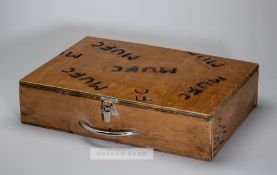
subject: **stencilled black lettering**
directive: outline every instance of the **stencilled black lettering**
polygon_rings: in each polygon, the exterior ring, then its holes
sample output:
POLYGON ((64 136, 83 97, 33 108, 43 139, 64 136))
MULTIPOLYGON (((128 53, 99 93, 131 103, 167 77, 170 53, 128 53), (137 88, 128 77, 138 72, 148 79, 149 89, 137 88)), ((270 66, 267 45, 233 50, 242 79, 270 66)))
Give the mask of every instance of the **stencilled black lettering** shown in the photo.
POLYGON ((70 72, 74 72, 76 69, 72 67, 70 67, 69 70, 62 70, 62 72, 69 73, 70 72))
POLYGON ((212 85, 212 83, 208 82, 200 82, 195 85, 203 89, 207 89, 209 85, 212 85))
POLYGON ((151 72, 156 72, 156 68, 154 67, 144 67, 142 70, 142 72, 148 72, 149 69, 151 72))
POLYGON ((113 54, 121 56, 123 58, 127 58, 129 60, 134 60, 140 58, 140 56, 139 55, 135 55, 131 52, 126 51, 126 49, 120 48, 114 45, 105 45, 105 43, 103 42, 95 42, 97 43, 92 43, 91 46, 95 48, 97 48, 103 51, 112 53, 113 54))
POLYGON ((100 90, 108 87, 109 86, 104 86, 100 87, 99 84, 103 83, 101 82, 97 82, 89 84, 89 87, 91 87, 95 89, 96 90, 100 90))
POLYGON ((88 74, 84 73, 75 72, 73 73, 69 73, 69 77, 70 76, 74 78, 78 78, 86 75, 88 74))
POLYGON ((87 84, 91 84, 90 83, 94 82, 95 78, 91 77, 84 77, 79 79, 80 80, 85 80, 86 85, 87 84))
POLYGON ((101 50, 108 51, 117 47, 113 46, 106 46, 104 47, 100 47, 101 50))
POLYGON ((223 77, 221 76, 217 76, 219 77, 214 79, 209 79, 208 82, 215 84, 217 84, 221 82, 222 81, 227 80, 223 77))
POLYGON ((126 68, 125 72, 138 72, 139 69, 138 66, 131 66, 133 67, 126 68))
POLYGON ((213 145, 214 143, 213 148, 215 152, 225 141, 224 136, 227 132, 227 125, 223 123, 223 119, 222 116, 217 116, 216 120, 215 121, 215 126, 216 126, 214 130, 214 134, 213 138, 214 140, 213 145))
POLYGON ((134 90, 136 94, 136 95, 135 97, 136 101, 148 102, 153 100, 151 98, 147 96, 147 94, 149 91, 149 89, 136 89, 134 90))
POLYGON ((99 47, 104 45, 104 42, 98 42, 95 44, 91 44, 91 46, 95 47, 99 47))
POLYGON ((149 73, 147 72, 152 73, 150 72, 155 73, 168 74, 175 74, 177 72, 177 68, 175 67, 162 67, 158 68, 149 66, 140 68, 139 66, 134 66, 123 68, 125 67, 119 66, 113 66, 111 70, 111 72, 136 72, 149 73))
POLYGON ((113 69, 110 71, 114 72, 118 72, 122 71, 123 68, 120 66, 113 66, 113 69))
POLYGON ((129 53, 125 55, 122 55, 122 57, 127 57, 129 61, 130 60, 134 60, 140 57, 141 56, 135 56, 131 54, 133 53, 129 53))
POLYGON ((191 55, 198 59, 202 64, 211 68, 214 68, 223 66, 226 65, 217 59, 207 55, 202 55, 197 53, 191 52, 185 52, 188 53, 190 55, 191 55))
POLYGON ((111 52, 116 54, 119 55, 126 53, 125 52, 125 50, 123 49, 114 49, 116 50, 112 50, 111 52))
POLYGON ((72 51, 68 52, 63 52, 59 55, 65 55, 63 56, 68 57, 71 58, 69 57, 74 58, 78 58, 82 56, 84 54, 80 53, 75 53, 72 51))
POLYGON ((172 74, 177 72, 177 68, 176 67, 172 68, 166 67, 160 67, 160 73, 168 73, 166 72, 172 73, 172 74))
POLYGON ((189 87, 189 88, 188 92, 194 95, 197 95, 203 92, 203 90, 199 88, 195 87, 189 87))
POLYGON ((101 81, 95 81, 97 80, 93 77, 84 72, 81 72, 77 70, 75 69, 77 68, 71 67, 68 69, 64 69, 60 71, 69 75, 68 76, 72 77, 74 79, 81 81, 83 81, 87 86, 92 88, 96 90, 101 90, 109 87, 104 85, 103 84, 101 81))
POLYGON ((217 84, 221 83, 221 82, 226 80, 227 79, 221 76, 216 77, 218 78, 213 79, 209 79, 205 81, 202 81, 197 83, 193 86, 189 86, 188 89, 183 92, 179 94, 178 93, 178 97, 184 98, 183 99, 183 100, 187 100, 191 98, 193 96, 194 96, 198 95, 202 93, 211 86, 217 85, 217 84))

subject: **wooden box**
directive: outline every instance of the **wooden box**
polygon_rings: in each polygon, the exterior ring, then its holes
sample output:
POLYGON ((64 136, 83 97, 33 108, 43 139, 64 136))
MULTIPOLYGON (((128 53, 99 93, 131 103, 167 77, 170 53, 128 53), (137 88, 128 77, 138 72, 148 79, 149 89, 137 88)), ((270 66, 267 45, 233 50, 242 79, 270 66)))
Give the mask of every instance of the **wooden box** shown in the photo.
POLYGON ((258 80, 258 64, 196 53, 146 45, 91 37, 86 37, 45 64, 20 80, 20 96, 21 118, 22 123, 29 124, 116 142, 134 145, 141 147, 150 147, 156 150, 206 160, 211 160, 255 106, 257 102, 258 80))

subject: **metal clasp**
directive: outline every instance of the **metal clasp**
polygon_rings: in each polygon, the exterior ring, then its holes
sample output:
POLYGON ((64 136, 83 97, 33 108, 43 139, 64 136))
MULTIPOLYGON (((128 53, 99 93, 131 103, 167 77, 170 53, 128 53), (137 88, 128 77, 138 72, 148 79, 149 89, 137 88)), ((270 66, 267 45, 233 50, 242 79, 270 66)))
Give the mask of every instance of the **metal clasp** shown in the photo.
POLYGON ((101 110, 102 114, 102 115, 104 122, 108 123, 111 122, 111 118, 118 115, 118 113, 116 109, 114 104, 117 103, 117 100, 113 98, 107 97, 100 97, 100 99, 102 102, 101 110))

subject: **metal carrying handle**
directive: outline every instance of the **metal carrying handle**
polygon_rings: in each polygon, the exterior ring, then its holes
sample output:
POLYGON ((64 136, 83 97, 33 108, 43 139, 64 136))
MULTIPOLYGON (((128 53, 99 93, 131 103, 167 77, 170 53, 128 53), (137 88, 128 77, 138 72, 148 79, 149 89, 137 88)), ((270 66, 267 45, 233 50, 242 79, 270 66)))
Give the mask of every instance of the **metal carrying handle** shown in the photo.
POLYGON ((101 130, 94 128, 90 126, 89 125, 86 121, 80 121, 79 123, 82 127, 88 131, 89 131, 95 134, 106 136, 133 136, 138 134, 138 131, 134 130, 126 131, 109 131, 101 130))

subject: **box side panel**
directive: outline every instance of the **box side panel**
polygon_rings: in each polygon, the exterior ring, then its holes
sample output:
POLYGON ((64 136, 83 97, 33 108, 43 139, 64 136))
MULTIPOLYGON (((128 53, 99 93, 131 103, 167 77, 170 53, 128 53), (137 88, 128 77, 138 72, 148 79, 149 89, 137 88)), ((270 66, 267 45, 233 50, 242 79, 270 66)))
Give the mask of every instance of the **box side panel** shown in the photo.
POLYGON ((25 87, 20 87, 21 119, 22 123, 30 124, 77 134, 116 142, 134 145, 142 147, 151 147, 157 150, 195 158, 205 160, 211 160, 211 121, 182 115, 173 114, 150 110, 143 109, 120 105, 116 105, 119 115, 113 118, 112 119, 111 123, 106 123, 102 120, 101 113, 101 102, 95 100, 62 94, 36 89, 25 87), (127 137, 107 137, 94 134, 87 131, 79 125, 79 120, 87 121, 91 126, 105 130, 127 130, 136 129, 139 133, 139 135, 127 137))
POLYGON ((257 106, 258 88, 258 70, 251 77, 239 90, 224 106, 215 116, 213 120, 213 147, 212 151, 213 157, 215 156, 225 143, 239 126, 253 109, 257 106))

